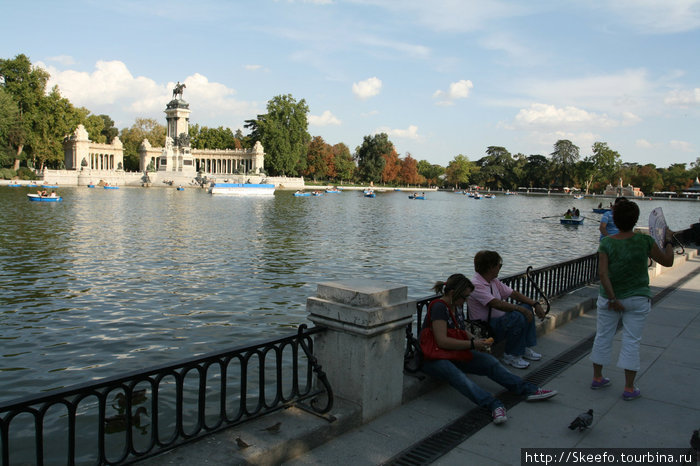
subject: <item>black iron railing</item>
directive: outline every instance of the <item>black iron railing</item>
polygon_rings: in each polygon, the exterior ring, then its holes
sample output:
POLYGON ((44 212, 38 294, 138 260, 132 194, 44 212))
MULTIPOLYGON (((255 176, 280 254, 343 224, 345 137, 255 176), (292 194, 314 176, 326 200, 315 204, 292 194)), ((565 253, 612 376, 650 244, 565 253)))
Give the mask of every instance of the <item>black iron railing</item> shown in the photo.
POLYGON ((124 464, 157 454, 209 434, 294 404, 321 414, 328 412, 333 406, 333 393, 325 375, 313 354, 313 334, 324 331, 323 327, 308 328, 302 324, 295 335, 275 340, 196 357, 182 361, 50 392, 44 395, 27 397, 0 404, 0 435, 3 465, 18 464, 124 464))
MULTIPOLYGON (((598 253, 590 254, 568 261, 547 266, 537 269, 530 267, 523 273, 509 276, 499 279, 505 284, 524 295, 537 299, 543 299, 546 303, 547 312, 549 312, 549 299, 564 295, 569 292, 598 280, 598 253)), ((432 300, 438 297, 438 295, 431 295, 417 301, 417 318, 415 322, 416 336, 420 333, 424 313, 432 300)), ((417 348, 417 343, 413 331, 413 324, 409 324, 406 329, 407 347, 405 357, 407 369, 417 348)))

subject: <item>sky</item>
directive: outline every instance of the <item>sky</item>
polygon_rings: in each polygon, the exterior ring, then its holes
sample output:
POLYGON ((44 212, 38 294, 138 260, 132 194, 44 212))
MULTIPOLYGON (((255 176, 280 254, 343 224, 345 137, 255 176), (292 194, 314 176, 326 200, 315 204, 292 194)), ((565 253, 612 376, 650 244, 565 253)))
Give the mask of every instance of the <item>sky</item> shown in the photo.
POLYGON ((289 95, 308 104, 309 133, 330 144, 345 143, 353 153, 366 136, 386 132, 400 155, 445 166, 460 153, 473 162, 485 156, 488 146, 503 146, 511 153, 550 155, 557 140, 568 139, 580 148, 581 158, 591 155, 593 142, 604 142, 621 155, 621 161, 659 166, 700 161, 700 0, 228 0, 106 0, 0 0, 3 15, 0 58, 12 58, 21 53, 51 74, 49 86, 58 85, 61 95, 96 114, 108 114, 120 129, 133 125, 136 118, 153 118, 165 125, 164 111, 177 81, 187 84, 182 97, 191 105, 190 124, 246 130, 243 122, 266 112, 267 102, 277 95, 289 95))

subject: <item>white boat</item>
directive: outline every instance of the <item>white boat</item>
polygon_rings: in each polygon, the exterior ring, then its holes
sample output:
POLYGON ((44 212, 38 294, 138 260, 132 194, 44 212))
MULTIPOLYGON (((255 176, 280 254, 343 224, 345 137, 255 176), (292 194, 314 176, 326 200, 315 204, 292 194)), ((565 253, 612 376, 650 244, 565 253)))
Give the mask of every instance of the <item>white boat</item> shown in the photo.
POLYGON ((231 183, 216 183, 211 186, 209 191, 211 194, 235 196, 269 196, 274 195, 275 188, 275 184, 253 184, 231 183))

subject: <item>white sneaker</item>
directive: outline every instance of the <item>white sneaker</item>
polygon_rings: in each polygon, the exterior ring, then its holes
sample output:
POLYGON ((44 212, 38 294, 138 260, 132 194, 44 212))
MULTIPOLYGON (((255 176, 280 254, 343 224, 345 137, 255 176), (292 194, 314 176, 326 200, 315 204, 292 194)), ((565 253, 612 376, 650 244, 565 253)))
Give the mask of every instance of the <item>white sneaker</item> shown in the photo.
POLYGON ((513 367, 520 369, 524 369, 529 367, 529 362, 525 361, 522 357, 507 354, 503 354, 503 359, 504 363, 513 367))
POLYGON ((542 356, 542 355, 534 351, 530 348, 526 348, 525 351, 525 355, 524 353, 523 358, 533 361, 537 361, 541 360, 542 356))
POLYGON ((506 411, 504 407, 499 407, 492 411, 492 419, 494 424, 501 424, 507 421, 506 411))

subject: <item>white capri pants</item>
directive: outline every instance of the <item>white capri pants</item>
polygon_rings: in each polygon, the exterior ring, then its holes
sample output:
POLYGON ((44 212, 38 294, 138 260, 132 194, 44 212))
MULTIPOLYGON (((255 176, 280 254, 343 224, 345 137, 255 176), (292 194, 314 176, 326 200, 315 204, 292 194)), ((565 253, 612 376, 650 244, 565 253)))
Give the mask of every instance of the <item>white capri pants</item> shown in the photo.
POLYGON ((622 313, 608 308, 608 300, 599 296, 597 302, 597 330, 590 358, 593 363, 605 366, 611 363, 612 344, 619 320, 622 319, 622 344, 617 362, 617 366, 623 369, 634 371, 640 371, 640 357, 639 353, 641 338, 647 316, 651 310, 651 299, 644 296, 635 296, 619 300, 625 309, 622 313))

